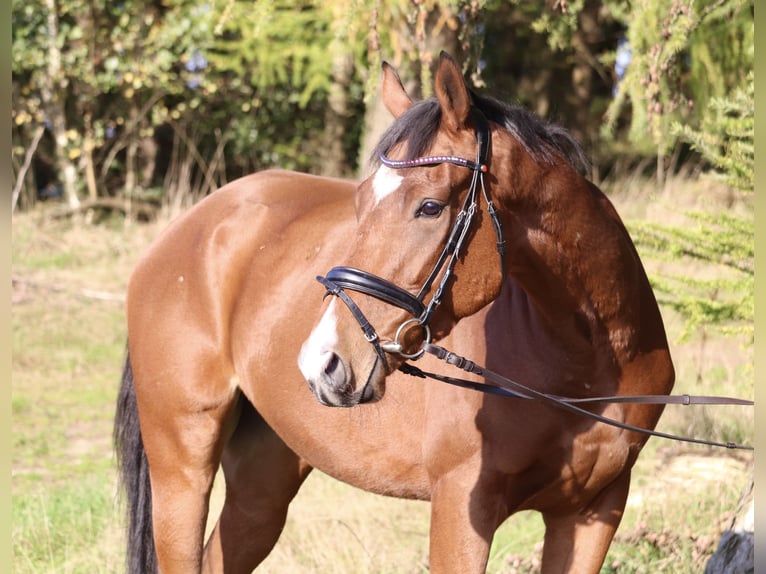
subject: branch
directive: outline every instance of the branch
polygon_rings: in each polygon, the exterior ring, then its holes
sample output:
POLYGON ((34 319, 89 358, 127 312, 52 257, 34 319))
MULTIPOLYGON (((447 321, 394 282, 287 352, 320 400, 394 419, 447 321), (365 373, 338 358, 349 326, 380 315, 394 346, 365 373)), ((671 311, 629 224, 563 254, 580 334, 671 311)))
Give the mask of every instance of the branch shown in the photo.
POLYGON ((205 185, 207 186, 206 195, 215 190, 217 186, 214 171, 219 161, 225 145, 228 141, 227 137, 219 138, 218 144, 212 160, 212 165, 209 165, 202 156, 196 144, 189 136, 184 126, 170 119, 166 120, 177 135, 186 146, 200 169, 205 179, 205 185))
POLYGON ((129 140, 133 137, 133 133, 136 127, 139 123, 149 112, 152 108, 165 94, 162 90, 156 90, 149 98, 140 109, 135 117, 131 119, 126 123, 122 133, 113 144, 102 163, 99 175, 99 183, 103 182, 109 170, 109 168, 119 152, 126 147, 129 140))
POLYGON ((24 162, 17 175, 17 179, 13 190, 12 199, 12 214, 14 213, 25 177, 37 148, 45 130, 45 125, 40 125, 35 134, 32 142, 25 154, 24 162))

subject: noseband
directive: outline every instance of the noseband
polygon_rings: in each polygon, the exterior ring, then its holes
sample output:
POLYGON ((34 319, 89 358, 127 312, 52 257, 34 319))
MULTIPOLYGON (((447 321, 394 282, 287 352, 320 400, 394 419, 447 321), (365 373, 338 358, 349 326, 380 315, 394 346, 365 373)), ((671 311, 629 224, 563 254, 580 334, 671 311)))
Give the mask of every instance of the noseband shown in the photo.
POLYGON ((436 165, 448 163, 469 169, 474 173, 461 210, 458 214, 446 244, 435 265, 419 292, 415 295, 385 279, 363 270, 345 266, 334 267, 324 277, 319 275, 316 279, 326 287, 326 295, 335 295, 344 302, 360 325, 366 339, 372 344, 387 370, 388 366, 385 353, 396 353, 407 359, 416 359, 423 355, 423 349, 411 355, 405 351, 401 338, 410 328, 421 327, 424 332, 425 343, 430 343, 430 332, 429 323, 436 308, 440 303, 469 233, 478 205, 479 188, 486 203, 488 212, 497 236, 497 246, 500 256, 501 274, 504 268, 503 259, 505 244, 499 217, 485 187, 484 175, 488 170, 487 164, 491 139, 489 125, 482 112, 473 106, 471 110, 478 147, 475 161, 455 156, 444 155, 422 157, 409 160, 392 160, 381 153, 380 162, 391 169, 401 169, 436 165), (359 308, 344 290, 351 290, 371 296, 404 310, 413 317, 400 325, 392 342, 381 342, 375 330, 359 308), (442 275, 430 301, 425 305, 425 298, 442 270, 442 275))

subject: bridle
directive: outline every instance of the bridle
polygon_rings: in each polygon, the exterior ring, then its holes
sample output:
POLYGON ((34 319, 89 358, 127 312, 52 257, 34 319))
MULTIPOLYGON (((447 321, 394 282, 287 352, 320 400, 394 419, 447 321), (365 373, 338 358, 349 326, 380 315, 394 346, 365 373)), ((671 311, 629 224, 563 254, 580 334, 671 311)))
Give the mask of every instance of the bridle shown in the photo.
MULTIPOLYGON (((485 187, 484 175, 488 170, 488 161, 491 136, 488 123, 482 112, 472 106, 472 113, 478 148, 475 161, 455 156, 445 155, 421 157, 409 160, 393 160, 381 154, 379 158, 382 164, 392 169, 401 169, 450 163, 471 170, 473 174, 466 197, 443 250, 430 274, 416 295, 379 276, 353 267, 335 266, 324 276, 317 276, 317 280, 326 288, 325 296, 332 295, 338 297, 348 308, 362 329, 365 339, 372 344, 385 369, 390 371, 385 353, 395 353, 406 359, 416 360, 427 352, 451 365, 480 376, 493 384, 481 383, 427 372, 406 363, 399 367, 402 372, 418 377, 427 377, 454 385, 496 395, 518 399, 533 399, 622 429, 673 440, 732 449, 752 450, 752 447, 729 442, 724 443, 680 436, 635 426, 583 409, 578 404, 618 403, 659 404, 755 405, 753 401, 726 397, 679 395, 651 395, 574 398, 542 393, 480 366, 441 347, 432 344, 429 323, 436 308, 440 304, 468 236, 479 203, 478 198, 480 189, 497 236, 497 247, 500 257, 501 274, 504 274, 504 259, 505 244, 501 224, 495 207, 485 187), (370 322, 345 290, 356 291, 373 297, 404 310, 412 316, 399 326, 392 341, 383 342, 370 322), (408 330, 416 327, 423 328, 424 340, 420 349, 414 353, 405 352, 401 339, 408 330), (423 301, 441 272, 441 278, 428 305, 423 301)), ((370 377, 376 368, 373 364, 370 377)))
POLYGON ((416 359, 423 355, 423 349, 411 354, 405 351, 402 338, 410 329, 418 327, 423 329, 425 343, 430 343, 430 329, 429 324, 435 310, 439 306, 468 237, 478 206, 480 189, 496 233, 501 272, 504 268, 503 257, 505 245, 499 216, 485 186, 484 175, 488 170, 488 161, 491 139, 488 121, 482 112, 473 106, 471 110, 477 142, 477 155, 474 161, 457 156, 445 155, 421 157, 409 160, 393 160, 381 154, 379 158, 382 164, 391 169, 403 169, 448 163, 469 169, 473 172, 471 181, 461 209, 457 215, 445 246, 432 270, 416 295, 379 276, 353 267, 341 266, 334 267, 324 276, 318 276, 317 280, 325 286, 327 295, 337 296, 349 309, 359 324, 366 340, 372 344, 379 358, 389 370, 385 353, 395 353, 407 359, 416 359), (354 301, 343 290, 356 291, 376 298, 404 310, 412 316, 400 325, 392 342, 382 342, 374 328, 354 301), (424 302, 441 272, 441 277, 429 302, 424 302))

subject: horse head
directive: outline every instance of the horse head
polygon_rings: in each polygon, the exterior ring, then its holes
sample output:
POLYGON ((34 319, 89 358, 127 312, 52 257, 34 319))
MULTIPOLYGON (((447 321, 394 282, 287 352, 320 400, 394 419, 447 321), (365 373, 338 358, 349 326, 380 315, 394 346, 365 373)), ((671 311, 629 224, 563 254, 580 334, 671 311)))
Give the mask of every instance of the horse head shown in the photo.
POLYGON ((379 399, 384 393, 385 376, 408 358, 417 358, 422 341, 445 336, 458 320, 479 310, 499 295, 504 274, 497 249, 502 242, 501 225, 489 195, 492 162, 489 122, 472 103, 472 97, 456 61, 442 53, 434 84, 435 98, 413 103, 393 68, 384 63, 382 90, 383 102, 396 119, 376 148, 376 170, 358 186, 355 197, 358 227, 345 265, 331 270, 319 279, 332 297, 327 297, 322 316, 300 351, 299 366, 320 403, 335 406, 350 406, 379 399))

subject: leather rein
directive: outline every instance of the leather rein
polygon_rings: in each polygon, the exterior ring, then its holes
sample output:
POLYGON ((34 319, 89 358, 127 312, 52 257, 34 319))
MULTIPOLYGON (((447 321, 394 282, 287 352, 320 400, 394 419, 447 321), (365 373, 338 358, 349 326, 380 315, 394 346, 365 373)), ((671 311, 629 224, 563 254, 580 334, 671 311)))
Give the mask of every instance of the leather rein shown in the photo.
POLYGON ((620 403, 666 405, 670 404, 683 405, 727 405, 750 406, 754 405, 754 401, 737 398, 695 395, 629 395, 575 398, 549 394, 537 391, 483 367, 440 346, 424 342, 423 350, 443 361, 467 372, 481 376, 492 384, 483 383, 426 372, 406 362, 398 368, 403 372, 419 378, 430 378, 453 385, 503 397, 538 401, 615 427, 648 435, 688 443, 742 450, 754 450, 752 446, 742 445, 732 442, 718 442, 671 434, 632 425, 580 408, 577 404, 597 404, 620 403))
POLYGON ((475 161, 455 156, 430 156, 407 160, 392 160, 381 153, 380 162, 391 169, 400 169, 449 163, 470 169, 473 175, 462 209, 458 214, 447 242, 434 267, 416 296, 385 279, 373 274, 353 267, 339 266, 332 268, 327 274, 316 278, 326 289, 325 297, 329 295, 337 296, 348 308, 361 327, 366 340, 372 344, 378 357, 389 372, 387 353, 398 354, 406 359, 417 360, 426 352, 453 366, 482 377, 491 384, 426 372, 408 363, 399 366, 401 372, 420 378, 429 378, 461 387, 508 398, 534 400, 622 429, 676 441, 733 449, 754 450, 752 446, 741 445, 731 442, 717 442, 671 434, 635 426, 586 410, 579 404, 630 403, 634 404, 727 405, 753 406, 755 401, 726 397, 683 395, 644 395, 573 398, 539 392, 490 370, 432 343, 428 324, 434 311, 439 304, 459 258, 477 208, 480 188, 497 236, 497 245, 502 270, 505 245, 499 217, 484 184, 484 175, 487 171, 490 141, 489 125, 483 114, 475 106, 472 110, 478 149, 475 161), (354 301, 345 293, 345 289, 363 293, 405 310, 413 317, 400 324, 393 341, 382 341, 372 325, 354 301), (409 329, 417 327, 423 330, 424 340, 419 350, 413 353, 406 352, 400 340, 409 329), (442 269, 442 275, 428 305, 424 301, 442 269))

